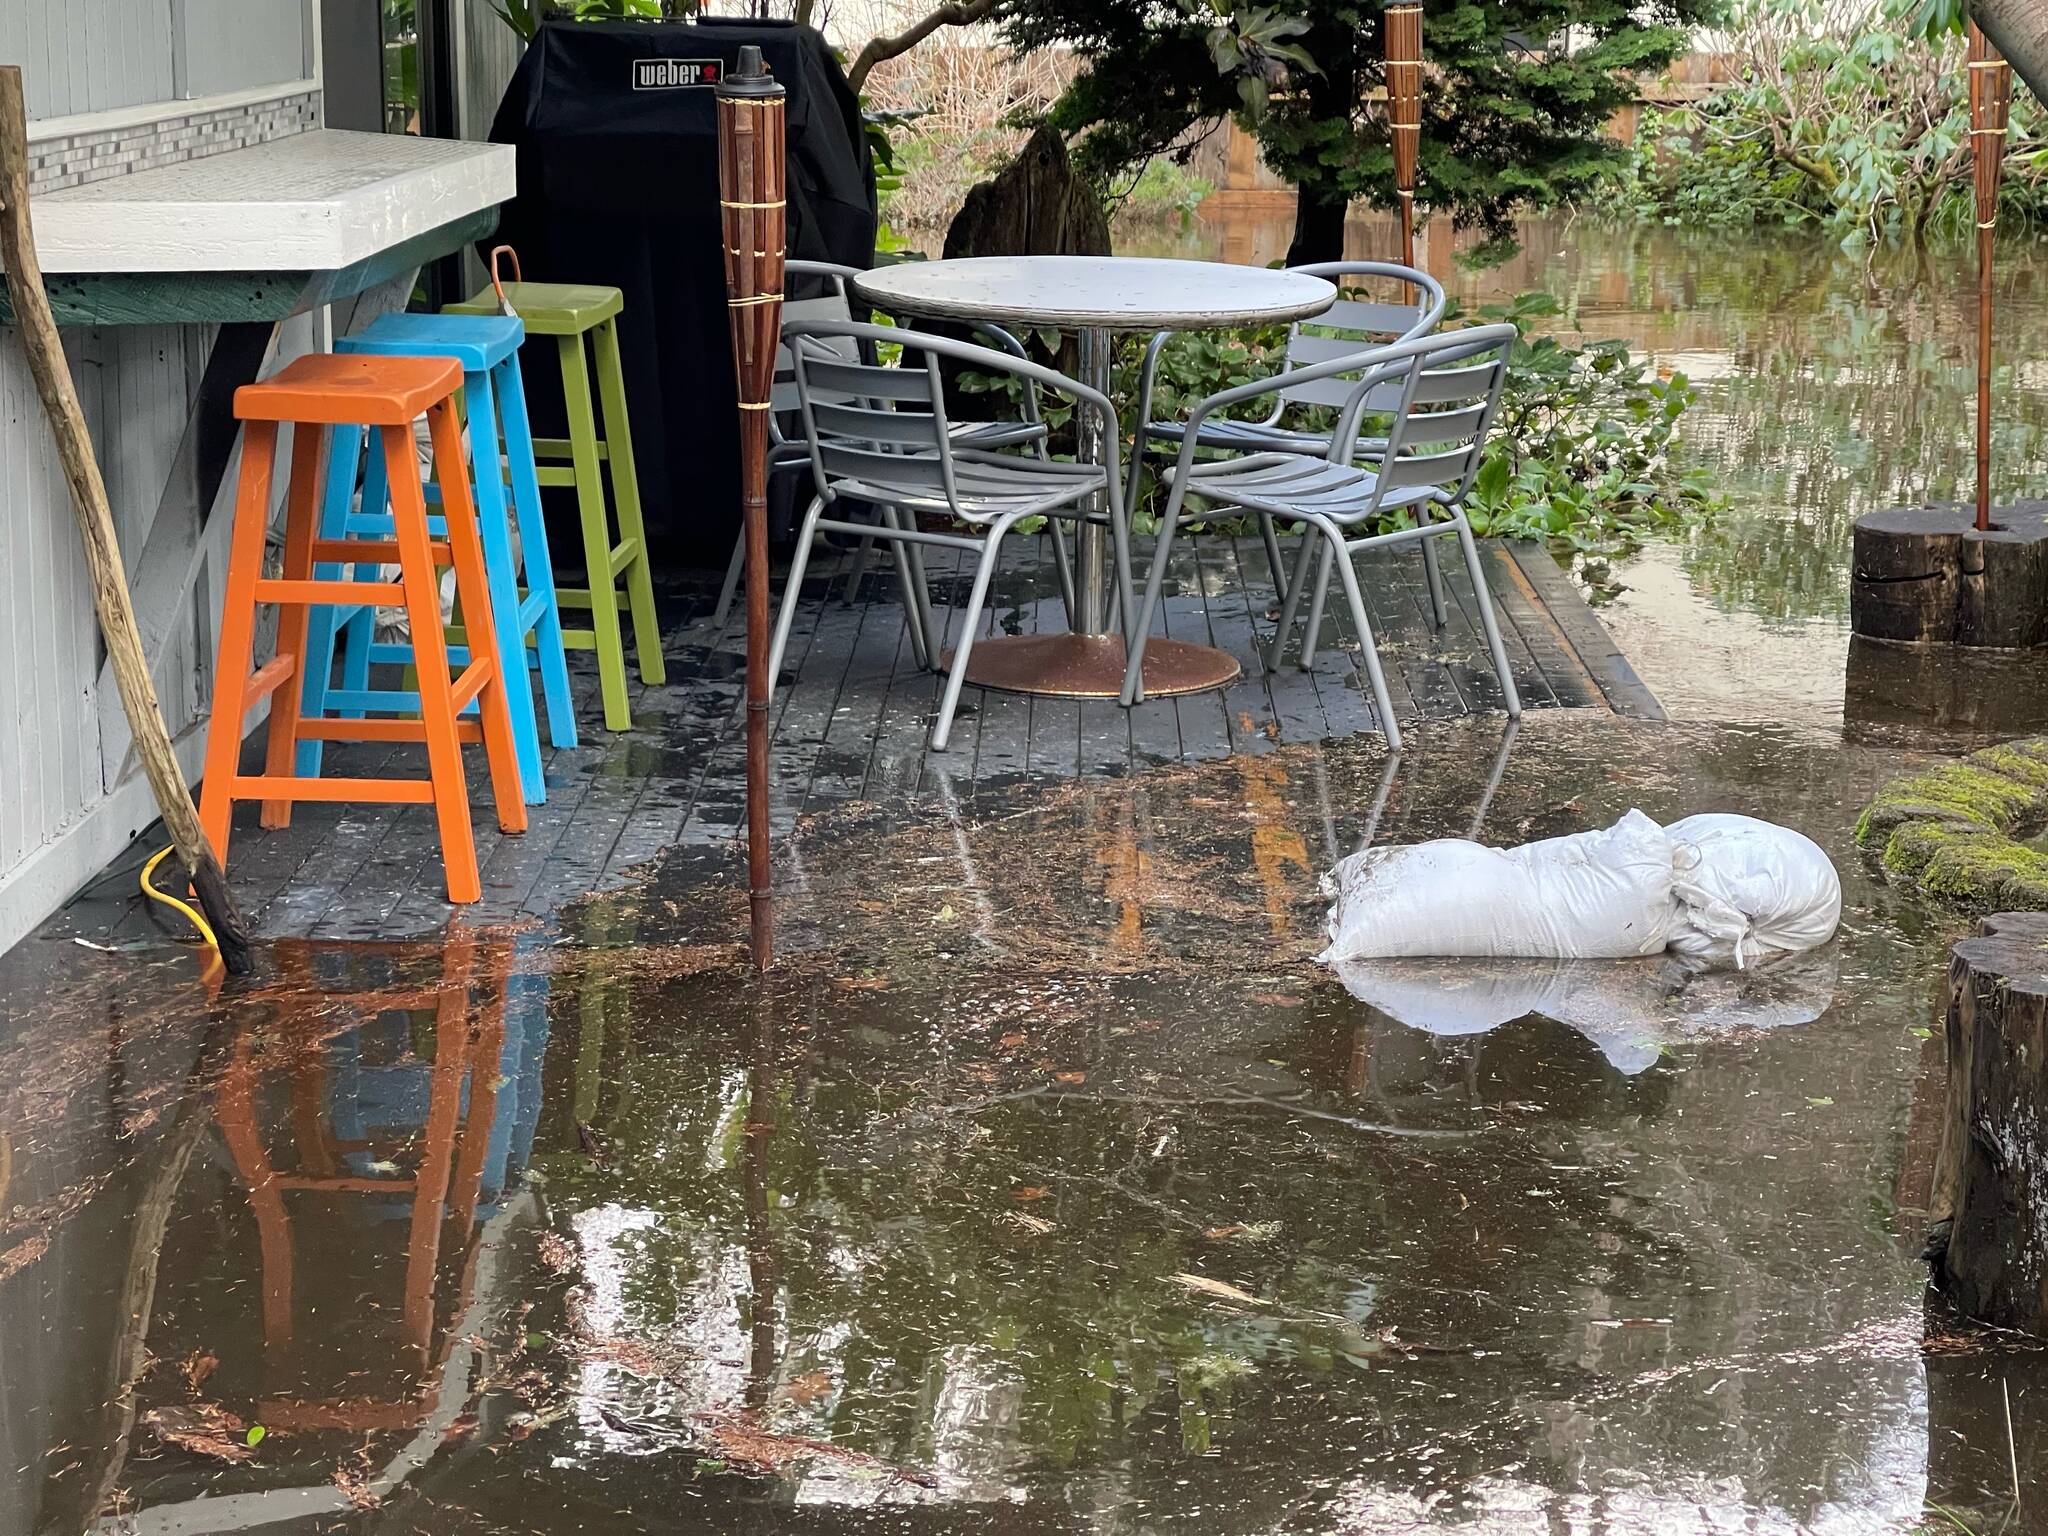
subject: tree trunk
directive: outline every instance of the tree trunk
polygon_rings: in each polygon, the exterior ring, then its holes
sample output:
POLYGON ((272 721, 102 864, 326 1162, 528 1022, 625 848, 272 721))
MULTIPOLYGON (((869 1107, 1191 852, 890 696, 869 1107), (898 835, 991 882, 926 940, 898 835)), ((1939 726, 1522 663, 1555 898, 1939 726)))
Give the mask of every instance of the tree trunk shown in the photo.
POLYGON ((2048 9, 2037 0, 1967 0, 1966 8, 1970 16, 2005 57, 2038 98, 2048 101, 2048 9))
POLYGON ((1295 230, 1286 258, 1289 267, 1344 259, 1345 227, 1348 202, 1341 190, 1323 185, 1305 183, 1298 187, 1295 230))
POLYGON ((1929 1253, 1936 1283, 1961 1312, 1982 1322, 2048 1336, 2048 913, 2007 913, 1984 918, 1979 936, 1954 946, 1946 987, 1947 1101, 1930 1208, 1929 1253))

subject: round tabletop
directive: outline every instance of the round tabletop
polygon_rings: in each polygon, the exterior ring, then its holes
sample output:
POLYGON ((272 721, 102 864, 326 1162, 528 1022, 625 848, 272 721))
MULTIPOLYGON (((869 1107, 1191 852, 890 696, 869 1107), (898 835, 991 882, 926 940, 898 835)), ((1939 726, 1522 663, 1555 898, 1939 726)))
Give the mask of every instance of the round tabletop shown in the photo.
POLYGON ((1222 328, 1294 321, 1320 314, 1334 302, 1337 289, 1324 279, 1300 273, 1223 263, 1168 259, 1047 255, 963 258, 898 264, 862 273, 851 281, 857 296, 884 310, 952 320, 983 320, 1020 327, 1146 331, 1222 328))

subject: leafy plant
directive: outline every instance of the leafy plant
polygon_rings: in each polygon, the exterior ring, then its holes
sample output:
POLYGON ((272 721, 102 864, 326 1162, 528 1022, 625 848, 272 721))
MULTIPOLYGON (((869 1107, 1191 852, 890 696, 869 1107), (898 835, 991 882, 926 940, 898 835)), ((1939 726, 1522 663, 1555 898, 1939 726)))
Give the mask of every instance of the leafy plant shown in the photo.
MULTIPOLYGON (((1700 102, 1645 118, 1632 161, 1618 180, 1595 196, 1596 205, 1678 223, 1739 226, 1765 222, 1818 225, 1851 242, 1896 238, 1917 243, 1936 230, 1969 220, 1971 161, 1967 85, 1962 43, 1949 30, 1945 0, 1738 0, 1730 46, 1744 70, 1700 102)), ((2048 149, 2031 96, 2014 92, 2004 207, 2030 220, 2048 214, 2048 149)))
POLYGON ((1466 507, 1476 533, 1546 539, 1589 553, 1607 553, 1636 544, 1647 534, 1675 528, 1715 508, 1719 501, 1706 468, 1681 469, 1672 461, 1678 423, 1698 396, 1682 372, 1661 376, 1619 340, 1579 341, 1548 332, 1531 335, 1532 324, 1561 313, 1555 297, 1534 292, 1478 311, 1482 320, 1513 322, 1522 333, 1514 348, 1493 435, 1466 507))
POLYGON ((531 43, 543 19, 564 19, 582 21, 692 14, 698 8, 694 3, 687 6, 664 6, 661 0, 556 0, 550 5, 544 0, 492 0, 495 13, 524 40, 531 43))
MULTIPOLYGON (((1506 304, 1482 306, 1476 319, 1514 324, 1519 331, 1488 449, 1465 506, 1475 533, 1540 539, 1587 554, 1618 554, 1657 532, 1674 531, 1714 511, 1721 503, 1706 468, 1681 469, 1675 460, 1679 422, 1698 396, 1684 374, 1661 375, 1619 340, 1585 341, 1539 328, 1563 313, 1556 297, 1529 292, 1506 304)), ((1155 420, 1178 419, 1207 395, 1270 376, 1284 366, 1287 328, 1280 326, 1233 332, 1186 332, 1171 339, 1161 351, 1150 412, 1155 420)), ((1126 401, 1136 399, 1140 353, 1132 347, 1119 360, 1115 394, 1126 401)), ((1145 503, 1132 511, 1140 532, 1152 531, 1162 492, 1148 476, 1145 503)), ((1010 392, 1015 381, 968 374, 961 383, 970 392, 1010 392)), ((1304 427, 1332 426, 1333 411, 1296 411, 1288 420, 1304 427)), ((1237 414, 1260 419, 1272 409, 1269 397, 1248 402, 1237 414)), ((1406 511, 1388 514, 1381 531, 1414 525, 1406 511)), ((1057 430, 1065 425, 1065 413, 1053 408, 1046 416, 1057 430)), ((1125 423, 1126 453, 1134 438, 1134 422, 1125 423)))

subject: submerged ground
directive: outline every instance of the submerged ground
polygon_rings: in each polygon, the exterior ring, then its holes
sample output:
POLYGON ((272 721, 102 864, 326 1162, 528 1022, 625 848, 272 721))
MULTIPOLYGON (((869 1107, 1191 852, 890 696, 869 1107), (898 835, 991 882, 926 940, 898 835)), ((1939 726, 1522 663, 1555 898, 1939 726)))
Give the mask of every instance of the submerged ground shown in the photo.
POLYGON ((210 995, 179 951, 34 956, 63 977, 32 1005, 16 990, 1 1071, 0 1309, 6 1533, 79 1530, 104 1506, 103 1530, 433 1532, 1084 1530, 1121 1532, 1901 1530, 1940 1505, 1981 1530, 2011 1511, 2006 1390, 2020 1467, 2048 1459, 2048 1357, 1973 1340, 1925 1352, 1920 1235, 1938 1047, 1925 1037, 1943 945, 1957 925, 1876 885, 1848 840, 1856 810, 1905 755, 1781 729, 1631 725, 1579 713, 1428 728, 1398 764, 1367 740, 1029 795, 975 819, 826 817, 797 840, 783 897, 786 966, 761 990, 737 966, 733 888, 680 859, 639 889, 577 908, 559 931, 493 933, 443 947, 275 945, 256 996, 210 995), (1421 967, 1380 977, 1372 1007, 1318 966, 1317 870, 1358 842, 1479 833, 1506 842, 1602 824, 1634 805, 1663 820, 1701 809, 1759 810, 1815 836, 1843 867, 1843 936, 1823 955, 1747 977, 1686 978, 1664 966, 1494 968, 1480 985, 1538 992, 1543 1013, 1462 1036, 1425 999, 1470 996, 1473 975, 1421 967))
MULTIPOLYGON (((765 988, 740 963, 744 913, 725 847, 682 847, 556 919, 403 945, 270 943, 257 986, 211 986, 171 936, 109 951, 43 938, 0 958, 0 1536, 105 1533, 1107 1532, 1111 1533, 2048 1531, 2048 1357, 1930 1313, 1918 1256, 1941 1075, 1933 1012, 1947 945, 1969 919, 1886 887, 1850 842, 1856 811, 1906 765, 2038 722, 2043 680, 2008 661, 1949 668, 1850 647, 1842 630, 1849 520, 1882 500, 1953 492, 1967 453, 1961 290, 1897 288, 1812 242, 1532 226, 1519 268, 1460 280, 1467 299, 1541 286, 1570 296, 1591 335, 1624 334, 1703 380, 1695 442, 1731 492, 1719 523, 1592 578, 1626 650, 1685 724, 1634 725, 1585 709, 1421 727, 1397 762, 1371 736, 1099 781, 848 808, 804 822, 780 856, 783 965, 765 988), (1319 872, 1357 844, 1465 834, 1504 843, 1607 824, 1633 805, 1658 818, 1733 809, 1795 825, 1836 859, 1847 895, 1841 936, 1821 953, 1745 976, 1688 976, 1659 961, 1606 967, 1408 965, 1340 979, 1319 967, 1319 872)), ((2000 443, 2014 493, 2038 493, 2047 406, 2020 367, 2000 443)), ((2035 261, 2006 262, 2015 355, 2039 329, 2035 261)))

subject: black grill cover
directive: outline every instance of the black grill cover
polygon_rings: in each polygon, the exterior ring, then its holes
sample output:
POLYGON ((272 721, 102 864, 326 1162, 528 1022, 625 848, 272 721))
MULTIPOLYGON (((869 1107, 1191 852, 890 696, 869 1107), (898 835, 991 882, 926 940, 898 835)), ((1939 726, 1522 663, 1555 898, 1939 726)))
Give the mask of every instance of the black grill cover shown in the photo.
MULTIPOLYGON (((725 303, 714 90, 710 85, 663 86, 657 82, 692 73, 641 60, 715 60, 730 68, 744 44, 756 44, 787 95, 789 256, 872 266, 877 219, 873 169, 856 99, 821 34, 789 23, 703 21, 546 23, 516 70, 493 124, 491 138, 518 150, 518 189, 492 242, 513 244, 528 280, 596 282, 621 288, 626 306, 619 326, 639 479, 656 569, 725 563, 739 520, 735 384, 725 303)), ((553 348, 542 345, 523 354, 537 431, 555 436, 566 430, 553 348)), ((574 565, 582 545, 567 493, 550 504, 550 541, 559 565, 574 565)))

